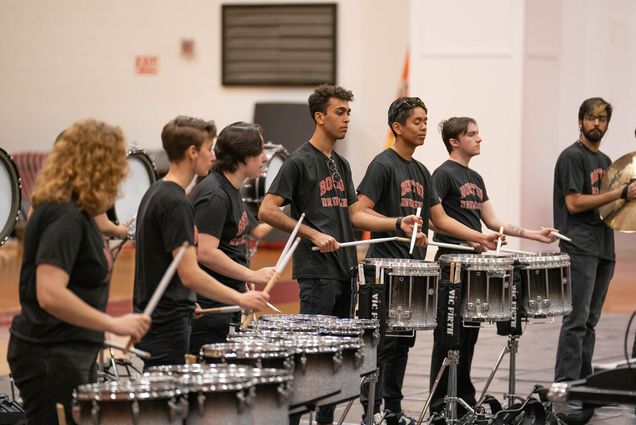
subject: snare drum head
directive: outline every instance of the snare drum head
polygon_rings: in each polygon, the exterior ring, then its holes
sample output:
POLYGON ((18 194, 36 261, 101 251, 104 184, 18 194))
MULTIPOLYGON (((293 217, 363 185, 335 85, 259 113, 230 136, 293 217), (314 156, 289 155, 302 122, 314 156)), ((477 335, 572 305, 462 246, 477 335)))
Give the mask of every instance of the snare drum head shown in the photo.
POLYGON ((143 151, 137 150, 131 150, 128 154, 128 174, 125 179, 121 182, 119 189, 120 195, 116 201, 114 207, 116 221, 120 224, 127 224, 136 217, 139 205, 144 194, 157 179, 153 162, 143 151))
POLYGON ((15 164, 9 154, 0 148, 0 242, 0 246, 4 244, 13 230, 20 215, 21 189, 21 181, 15 164))

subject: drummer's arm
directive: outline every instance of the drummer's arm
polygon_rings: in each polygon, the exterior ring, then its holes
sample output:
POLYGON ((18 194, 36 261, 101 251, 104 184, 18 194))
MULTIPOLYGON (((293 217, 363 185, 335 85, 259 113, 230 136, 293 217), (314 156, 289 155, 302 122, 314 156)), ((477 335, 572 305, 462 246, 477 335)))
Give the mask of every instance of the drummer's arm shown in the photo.
POLYGON ((108 219, 107 215, 105 212, 93 217, 101 233, 107 236, 111 236, 116 237, 121 239, 125 239, 128 235, 128 227, 121 225, 117 225, 108 219))
POLYGON ((259 270, 252 270, 234 261, 219 249, 219 239, 214 236, 204 233, 199 233, 197 257, 198 262, 222 275, 236 280, 252 282, 262 284, 267 282, 273 273, 273 268, 269 267, 259 270))
MULTIPOLYGON (((621 185, 612 190, 594 195, 584 194, 573 192, 568 193, 565 197, 565 204, 570 214, 575 214, 591 210, 602 206, 622 198, 621 197, 626 185, 621 185)), ((627 200, 633 201, 636 197, 636 182, 632 182, 629 186, 627 196, 627 200)))
MULTIPOLYGON (((286 198, 270 193, 268 193, 264 198, 259 209, 258 219, 274 227, 285 232, 292 233, 298 221, 284 214, 280 208, 283 204, 286 198)), ((302 223, 298 231, 298 236, 302 237, 311 241, 317 246, 321 248, 321 252, 328 252, 333 251, 339 248, 337 241, 333 237, 320 232, 302 223)))
POLYGON ((556 238, 549 233, 557 230, 551 227, 543 227, 538 230, 526 229, 520 226, 505 223, 498 219, 495 213, 490 200, 483 202, 481 209, 481 219, 489 229, 496 231, 503 227, 503 233, 507 235, 534 240, 545 243, 550 243, 554 242, 556 238))
POLYGON ((460 222, 447 215, 440 203, 431 207, 430 212, 431 220, 436 230, 436 231, 450 235, 460 239, 469 241, 486 247, 490 249, 495 249, 498 233, 484 234, 471 229, 460 222))
MULTIPOLYGON (((358 194, 358 201, 349 206, 349 212, 352 224, 355 228, 373 231, 390 231, 395 230, 397 217, 387 217, 373 210, 375 203, 367 196, 362 194, 358 194)), ((402 218, 400 228, 403 231, 410 236, 413 230, 413 225, 417 222, 420 227, 422 222, 421 218, 414 215, 410 215, 402 218)))
POLYGON ((259 240, 263 238, 269 234, 272 230, 274 228, 270 225, 266 223, 259 223, 258 225, 252 228, 249 232, 250 236, 257 240, 259 240))

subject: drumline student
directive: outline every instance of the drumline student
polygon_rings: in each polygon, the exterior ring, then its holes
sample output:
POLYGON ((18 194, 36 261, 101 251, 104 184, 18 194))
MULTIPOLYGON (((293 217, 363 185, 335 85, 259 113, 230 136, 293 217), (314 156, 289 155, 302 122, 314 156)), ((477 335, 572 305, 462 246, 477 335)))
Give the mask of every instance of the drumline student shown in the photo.
MULTIPOLYGON (((447 215, 476 231, 481 231, 481 221, 490 229, 497 230, 503 227, 503 234, 549 243, 554 241, 556 237, 549 235, 553 228, 542 228, 538 230, 530 230, 514 225, 506 224, 497 217, 489 200, 483 178, 468 166, 471 158, 480 154, 481 139, 476 121, 468 117, 452 117, 440 123, 439 127, 444 144, 449 153, 449 159, 437 168, 433 174, 433 182, 443 208, 447 215)), ((470 377, 472 359, 480 328, 459 326, 459 361, 457 375, 458 396, 472 406, 476 404, 474 387, 470 377)), ((446 333, 446 321, 449 284, 448 269, 442 269, 438 287, 438 297, 437 326, 434 333, 434 342, 431 363, 431 378, 431 387, 450 348, 446 333)), ((447 386, 448 369, 446 370, 431 400, 431 412, 439 412, 443 407, 447 386)), ((456 244, 462 243, 463 239, 435 230, 434 241, 456 244)), ((439 248, 435 257, 436 262, 441 255, 462 253, 466 252, 443 248, 439 248)), ((484 251, 484 246, 469 242, 479 252, 484 251)))
POLYGON ((184 363, 184 355, 188 353, 192 316, 195 311, 195 293, 228 304, 237 304, 245 308, 257 310, 264 308, 268 295, 254 291, 241 293, 222 284, 200 268, 197 262, 195 247, 199 240, 194 220, 194 209, 185 194, 185 189, 196 175, 206 176, 212 163, 212 143, 217 131, 214 123, 191 117, 179 116, 165 125, 162 132, 162 143, 170 161, 170 167, 166 176, 152 185, 142 199, 137 216, 138 220, 136 232, 136 261, 133 302, 135 311, 143 311, 162 277, 182 244, 186 242, 188 246, 175 274, 152 315, 152 322, 149 332, 137 345, 140 349, 150 352, 153 357, 144 361, 144 369, 156 365, 184 363))
MULTIPOLYGON (((396 138, 392 147, 377 155, 370 164, 362 181, 358 187, 358 203, 363 210, 382 217, 415 214, 419 206, 423 222, 421 231, 426 235, 429 227, 429 218, 437 229, 494 249, 498 233, 487 235, 469 228, 446 215, 434 188, 431 175, 425 166, 413 157, 415 150, 424 143, 427 131, 427 109, 423 101, 416 97, 401 97, 392 102, 388 111, 388 124, 396 138)), ((401 405, 403 396, 401 391, 410 348, 414 345, 415 337, 382 335, 378 351, 378 366, 380 370, 374 409, 374 423, 411 424, 414 420, 404 415, 401 405), (384 400, 384 412, 380 414, 381 393, 384 400)), ((370 245, 366 258, 377 258, 424 259, 426 255, 426 246, 416 246, 411 256, 407 243, 395 242, 370 245)), ((388 231, 371 233, 372 238, 404 236, 403 231, 392 229, 388 231)), ((361 400, 366 409, 368 385, 364 385, 361 400)))
MULTIPOLYGON (((250 226, 249 215, 239 190, 244 179, 260 177, 266 159, 263 149, 263 139, 258 125, 241 122, 236 122, 224 128, 220 133, 214 147, 216 159, 211 173, 193 189, 191 199, 195 213, 195 223, 198 229, 199 241, 197 258, 201 268, 223 284, 240 292, 245 292, 247 282, 265 285, 274 273, 275 267, 264 267, 258 270, 251 270, 247 265, 248 235, 255 229, 250 226)), ((230 323, 240 321, 240 312, 205 316, 193 321, 190 339, 190 352, 196 355, 203 344, 225 342, 228 334, 230 323)), ((201 308, 219 307, 227 305, 211 300, 202 295, 197 295, 197 301, 201 308)))
MULTIPOLYGON (((338 86, 323 85, 316 88, 308 100, 310 114, 315 123, 315 129, 311 139, 289 156, 280 169, 260 207, 259 218, 274 227, 287 232, 292 232, 301 214, 306 213, 298 234, 303 238, 293 256, 293 277, 298 280, 300 289, 300 314, 327 314, 346 318, 349 314, 351 298, 350 281, 350 269, 357 263, 355 248, 339 248, 339 242, 352 241, 354 237, 353 226, 374 231, 388 231, 398 227, 410 236, 415 222, 421 224, 422 220, 412 215, 402 218, 389 218, 372 215, 362 210, 357 203, 349 163, 333 149, 337 141, 344 138, 348 129, 351 110, 348 103, 354 98, 352 92, 338 86), (291 204, 291 218, 284 214, 279 207, 291 204), (311 251, 312 246, 320 247, 320 252, 311 251)), ((316 419, 319 424, 331 423, 333 419, 333 406, 319 409, 316 419)), ((417 243, 425 243, 425 237, 420 231, 417 243)))
POLYGON ((128 314, 118 317, 105 314, 113 262, 110 253, 93 217, 104 212, 113 205, 119 184, 126 174, 127 166, 123 133, 120 129, 95 120, 84 120, 76 123, 62 134, 39 173, 32 199, 33 211, 27 223, 24 241, 24 256, 20 274, 20 291, 21 311, 12 322, 8 351, 8 360, 12 374, 23 400, 27 421, 34 424, 57 423, 55 403, 64 405, 68 423, 72 423, 71 410, 72 391, 79 385, 96 381, 96 359, 103 342, 105 331, 140 338, 147 332, 151 318, 138 314, 128 314))

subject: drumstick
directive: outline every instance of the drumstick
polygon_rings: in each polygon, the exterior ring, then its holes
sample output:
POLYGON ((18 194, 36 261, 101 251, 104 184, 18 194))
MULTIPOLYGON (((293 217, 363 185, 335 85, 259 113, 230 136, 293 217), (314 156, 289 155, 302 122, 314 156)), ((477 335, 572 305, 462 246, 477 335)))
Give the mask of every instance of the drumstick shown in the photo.
POLYGON ((562 240, 572 243, 574 241, 568 237, 556 231, 552 231, 551 230, 550 235, 562 240))
MULTIPOLYGON (((412 255, 415 244, 418 224, 419 223, 415 222, 413 228, 413 232, 411 238, 409 252, 410 255, 412 255)), ((416 211, 416 216, 420 217, 421 211, 421 207, 418 207, 416 211)))
MULTIPOLYGON (((144 310, 144 314, 151 316, 155 308, 175 273, 178 265, 186 250, 188 242, 184 242, 177 253, 163 276, 144 310)), ((133 337, 130 337, 124 351, 124 355, 128 352, 133 343, 133 337)))
MULTIPOLYGON (((496 255, 498 256, 500 255, 500 251, 502 240, 501 236, 497 238, 496 255)), ((503 226, 500 226, 499 233, 503 234, 503 226)))
MULTIPOLYGON (((298 237, 291 246, 289 250, 279 265, 276 266, 275 272, 272 276, 263 290, 264 293, 269 294, 277 280, 291 258, 302 238, 298 237)), ((253 321, 254 315, 250 315, 245 319, 241 325, 242 330, 243 329, 247 328, 252 321, 253 321)))
POLYGON ((276 265, 278 267, 284 257, 289 249, 292 243, 295 239, 296 235, 305 216, 305 213, 302 213, 287 241, 281 253, 276 265))
POLYGON ((64 405, 60 403, 55 404, 58 422, 59 425, 67 425, 65 410, 64 405))
MULTIPOLYGON (((145 351, 143 351, 133 347, 130 347, 129 350, 132 353, 143 359, 149 359, 151 356, 151 354, 145 351)), ((103 344, 106 347, 115 349, 123 351, 127 348, 126 347, 120 344, 110 341, 104 341, 103 344)))
POLYGON ((197 314, 203 314, 201 315, 212 314, 233 313, 242 311, 241 307, 237 305, 231 305, 233 306, 228 306, 212 308, 201 309, 201 310, 194 312, 197 314))
POLYGON ((537 255, 537 253, 526 251, 513 249, 511 248, 501 248, 500 251, 506 253, 512 253, 528 255, 537 255))
MULTIPOLYGON (((474 251, 474 247, 456 244, 443 243, 443 242, 428 241, 427 245, 453 249, 469 251, 474 251)), ((398 237, 397 241, 406 243, 410 243, 410 239, 398 237)))
MULTIPOLYGON (((339 247, 348 247, 352 246, 363 245, 388 242, 399 240, 399 237, 388 237, 384 238, 379 238, 373 239, 348 242, 339 243, 339 247)), ((316 246, 312 247, 312 251, 319 251, 320 248, 316 246)), ((405 238, 404 239, 409 240, 405 238)))

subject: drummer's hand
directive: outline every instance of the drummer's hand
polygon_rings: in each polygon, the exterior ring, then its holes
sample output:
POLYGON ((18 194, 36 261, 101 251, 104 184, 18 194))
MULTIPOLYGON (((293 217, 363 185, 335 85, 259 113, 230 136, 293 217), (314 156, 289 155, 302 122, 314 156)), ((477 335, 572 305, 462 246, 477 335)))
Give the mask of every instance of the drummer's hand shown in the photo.
POLYGON ((273 267, 264 267, 257 270, 253 270, 248 280, 253 283, 260 284, 264 284, 268 283, 271 278, 274 274, 276 268, 272 266, 273 267))
POLYGON ((403 218, 400 225, 401 230, 410 237, 412 235, 414 224, 417 223, 418 225, 418 229, 421 229, 423 221, 421 217, 414 215, 408 215, 403 218))
POLYGON ((139 341, 146 334, 150 327, 151 319, 149 315, 141 314, 131 313, 116 317, 111 317, 111 323, 108 331, 120 336, 131 336, 134 340, 139 341))
POLYGON ((416 235, 416 245, 420 247, 426 247, 428 244, 428 240, 427 235, 423 233, 418 231, 416 235))
POLYGON ((239 296, 237 304, 245 309, 249 309, 255 311, 260 311, 264 309, 269 298, 269 295, 264 292, 260 291, 247 291, 249 292, 241 293, 239 296))
POLYGON ((467 241, 467 242, 474 250, 474 252, 478 254, 481 253, 485 252, 487 249, 486 247, 478 243, 470 241, 467 241))
POLYGON ((545 243, 552 243, 557 240, 556 236, 555 236, 550 233, 554 232, 558 232, 558 230, 554 228, 550 227, 540 227, 540 229, 536 231, 533 231, 534 237, 530 237, 533 239, 545 243))
POLYGON ((195 320, 200 318, 204 315, 200 313, 202 309, 198 303, 195 303, 195 308, 193 314, 193 319, 195 319, 195 320))
POLYGON ((320 252, 326 253, 327 252, 331 252, 335 251, 339 249, 339 245, 336 239, 326 234, 320 232, 316 232, 316 235, 312 238, 312 242, 318 247, 320 248, 320 252))
POLYGON ((636 180, 629 185, 628 190, 627 197, 627 201, 631 201, 636 200, 636 180))
POLYGON ((494 233, 484 234, 484 241, 480 244, 491 250, 495 250, 497 246, 497 239, 501 238, 502 240, 502 245, 504 244, 505 240, 505 235, 502 233, 495 232, 497 233, 494 233))

